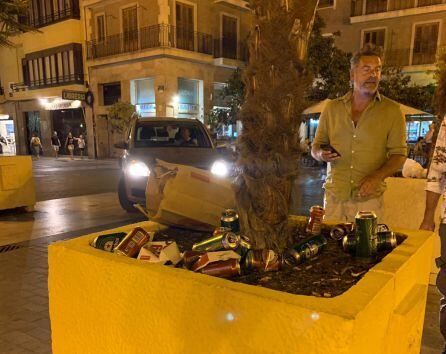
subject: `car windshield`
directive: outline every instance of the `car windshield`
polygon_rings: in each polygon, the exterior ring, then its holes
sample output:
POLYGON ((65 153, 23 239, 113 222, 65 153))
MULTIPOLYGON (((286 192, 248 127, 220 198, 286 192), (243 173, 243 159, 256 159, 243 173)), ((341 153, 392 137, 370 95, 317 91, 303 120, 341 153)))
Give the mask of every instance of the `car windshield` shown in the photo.
POLYGON ((208 137, 203 130, 198 124, 184 122, 180 123, 170 122, 141 122, 136 125, 134 140, 134 144, 136 148, 141 147, 177 147, 200 148, 210 148, 211 144, 208 137))

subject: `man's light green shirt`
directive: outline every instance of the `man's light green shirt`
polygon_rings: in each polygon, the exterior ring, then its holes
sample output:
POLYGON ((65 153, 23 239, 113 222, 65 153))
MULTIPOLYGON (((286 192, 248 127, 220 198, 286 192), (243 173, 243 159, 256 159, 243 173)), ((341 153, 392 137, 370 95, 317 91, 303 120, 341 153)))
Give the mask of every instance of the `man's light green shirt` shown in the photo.
MULTIPOLYGON (((329 102, 320 117, 313 145, 317 147, 325 143, 331 144, 341 155, 340 159, 328 164, 326 181, 323 188, 331 191, 339 201, 346 201, 352 199, 356 199, 360 181, 365 177, 377 170, 384 164, 390 155, 395 154, 407 156, 406 132, 405 119, 401 111, 399 104, 377 93, 372 101, 364 111, 355 127, 351 117, 351 105, 352 91, 344 96, 329 102)), ((377 197, 385 191, 385 183, 382 183, 381 187, 371 198, 377 197)))

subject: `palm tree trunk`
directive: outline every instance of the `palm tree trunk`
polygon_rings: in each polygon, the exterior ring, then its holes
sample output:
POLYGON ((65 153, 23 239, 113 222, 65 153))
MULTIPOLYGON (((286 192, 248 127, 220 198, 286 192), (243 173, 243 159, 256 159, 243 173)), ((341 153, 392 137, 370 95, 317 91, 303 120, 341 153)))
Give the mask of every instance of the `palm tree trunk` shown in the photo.
POLYGON ((318 0, 251 0, 250 5, 253 12, 253 29, 250 36, 250 61, 245 73, 246 99, 240 113, 243 129, 239 143, 239 157, 237 163, 240 172, 235 182, 237 205, 244 234, 251 239, 255 248, 268 248, 282 251, 291 241, 287 225, 292 186, 297 172, 298 134, 301 113, 305 104, 304 94, 311 83, 311 78, 305 69, 304 61, 306 57, 307 47, 315 16, 318 0))

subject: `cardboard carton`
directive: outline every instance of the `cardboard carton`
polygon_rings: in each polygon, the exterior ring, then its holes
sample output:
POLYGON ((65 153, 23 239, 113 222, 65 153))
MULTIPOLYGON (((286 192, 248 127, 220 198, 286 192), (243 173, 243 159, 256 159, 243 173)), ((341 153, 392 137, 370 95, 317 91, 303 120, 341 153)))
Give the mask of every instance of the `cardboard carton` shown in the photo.
POLYGON ((175 265, 181 260, 181 256, 176 242, 170 241, 155 241, 146 243, 141 249, 138 256, 138 260, 154 263, 160 263, 164 264, 169 261, 175 265))

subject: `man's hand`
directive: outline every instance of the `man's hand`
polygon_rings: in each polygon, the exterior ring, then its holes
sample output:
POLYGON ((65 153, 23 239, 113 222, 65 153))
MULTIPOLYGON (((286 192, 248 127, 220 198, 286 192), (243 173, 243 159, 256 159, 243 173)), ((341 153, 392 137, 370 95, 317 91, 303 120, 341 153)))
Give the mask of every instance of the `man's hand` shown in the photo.
POLYGON ((336 153, 332 153, 331 151, 327 150, 317 149, 314 153, 313 151, 313 156, 316 160, 321 161, 328 162, 332 162, 337 160, 341 157, 336 153))
POLYGON ((359 198, 364 198, 368 197, 372 195, 377 191, 379 187, 382 182, 382 178, 380 176, 372 174, 372 175, 367 176, 360 181, 358 195, 359 198))
POLYGON ((435 224, 433 220, 428 219, 424 218, 419 228, 421 230, 434 231, 435 227, 435 224))

